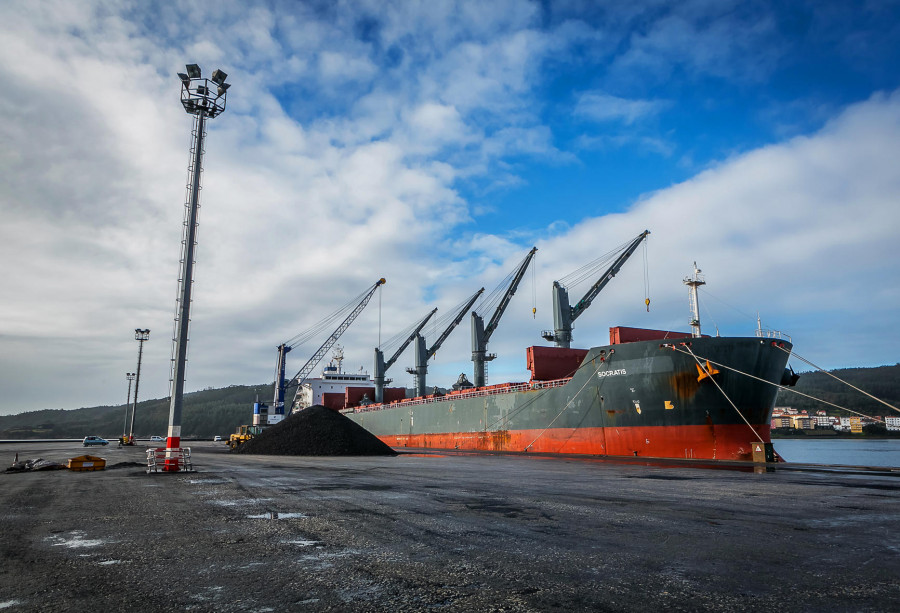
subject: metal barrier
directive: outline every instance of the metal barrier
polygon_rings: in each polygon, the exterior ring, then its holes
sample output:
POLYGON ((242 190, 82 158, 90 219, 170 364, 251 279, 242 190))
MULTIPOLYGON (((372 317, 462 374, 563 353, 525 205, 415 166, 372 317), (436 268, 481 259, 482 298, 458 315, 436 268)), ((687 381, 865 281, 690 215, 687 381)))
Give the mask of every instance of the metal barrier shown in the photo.
POLYGON ((147 473, 164 472, 192 472, 191 452, 190 448, 147 448, 147 473))

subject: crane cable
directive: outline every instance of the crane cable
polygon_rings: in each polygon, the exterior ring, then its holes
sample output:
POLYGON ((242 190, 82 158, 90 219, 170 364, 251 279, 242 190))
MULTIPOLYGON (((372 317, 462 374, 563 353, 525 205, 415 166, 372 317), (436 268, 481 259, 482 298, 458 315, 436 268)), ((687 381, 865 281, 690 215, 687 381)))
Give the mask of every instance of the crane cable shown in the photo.
MULTIPOLYGON (((529 407, 535 402, 542 397, 543 393, 549 388, 540 388, 535 397, 526 401, 517 407, 488 425, 486 429, 491 430, 502 424, 507 427, 511 419, 529 407)), ((592 364, 593 361, 586 361, 579 365, 569 376, 564 378, 572 379, 580 371, 587 366, 592 364)), ((590 375, 589 379, 600 369, 599 368, 590 375)))
POLYGON ((693 352, 688 345, 684 345, 688 353, 694 358, 702 372, 708 375, 709 380, 711 380, 729 403, 735 410, 742 419, 754 433, 760 442, 765 444, 765 442, 756 430, 749 422, 732 401, 719 384, 712 376, 693 352))
MULTIPOLYGON (((877 417, 867 415, 810 395, 796 390, 792 388, 778 384, 715 361, 699 355, 700 360, 708 361, 711 365, 726 369, 773 386, 781 390, 787 391, 816 401, 850 413, 871 419, 877 422, 884 422, 877 417)), ((673 350, 688 354, 688 352, 684 351, 673 345, 669 345, 673 350)))
MULTIPOLYGON (((536 263, 533 258, 531 263, 532 279, 532 309, 533 319, 536 319, 536 267, 536 263)), ((532 257, 536 258, 536 254, 532 257)))
POLYGON ((623 252, 632 241, 626 241, 620 245, 601 255, 597 258, 587 263, 570 273, 560 278, 558 281, 561 285, 567 288, 571 288, 576 286, 586 280, 594 278, 598 270, 611 262, 619 253, 623 252))
POLYGON ((650 295, 649 274, 648 251, 648 246, 649 238, 645 237, 643 244, 643 267, 644 283, 645 303, 647 312, 650 313, 650 295))
POLYGON ((832 373, 825 370, 808 360, 797 354, 782 347, 778 346, 778 348, 793 356, 816 369, 861 393, 878 402, 890 408, 895 411, 900 412, 900 409, 851 384, 841 379, 832 373))
POLYGON ((284 344, 292 349, 307 342, 331 324, 339 318, 345 315, 358 304, 369 290, 367 289, 352 299, 346 304, 310 327, 287 340, 284 344))
MULTIPOLYGON (((586 387, 590 383, 593 381, 593 376, 598 373, 600 369, 606 362, 601 361, 593 373, 587 377, 584 384, 566 404, 562 409, 538 435, 533 439, 531 443, 524 448, 524 451, 528 451, 534 444, 572 404, 586 387)), ((563 443, 563 447, 568 440, 568 439, 563 443)))

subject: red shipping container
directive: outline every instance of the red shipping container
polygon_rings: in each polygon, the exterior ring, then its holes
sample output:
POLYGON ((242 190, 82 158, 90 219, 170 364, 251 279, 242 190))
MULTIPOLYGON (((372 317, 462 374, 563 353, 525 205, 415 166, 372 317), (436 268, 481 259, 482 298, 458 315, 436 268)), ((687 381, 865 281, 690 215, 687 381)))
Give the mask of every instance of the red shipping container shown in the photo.
POLYGON ((322 405, 328 408, 337 411, 344 408, 344 394, 340 393, 333 393, 325 392, 323 395, 322 405))
MULTIPOLYGON (((347 387, 343 398, 346 407, 357 407, 364 396, 368 397, 369 401, 375 403, 375 387, 347 387)), ((406 399, 406 392, 405 388, 384 388, 384 404, 399 400, 406 399)))
POLYGON ((589 350, 584 349, 571 349, 556 347, 533 346, 526 349, 526 357, 527 367, 532 373, 531 380, 546 381, 564 378, 572 376, 584 359, 589 350))
POLYGON ((690 332, 683 332, 659 330, 624 327, 610 327, 610 344, 617 344, 642 341, 655 340, 661 340, 687 338, 692 336, 690 332))
POLYGON ((354 407, 359 405, 365 395, 368 399, 370 403, 375 401, 375 387, 347 387, 345 391, 344 401, 346 407, 354 407))
POLYGON ((384 402, 387 403, 406 399, 406 389, 401 387, 402 388, 384 388, 384 402))

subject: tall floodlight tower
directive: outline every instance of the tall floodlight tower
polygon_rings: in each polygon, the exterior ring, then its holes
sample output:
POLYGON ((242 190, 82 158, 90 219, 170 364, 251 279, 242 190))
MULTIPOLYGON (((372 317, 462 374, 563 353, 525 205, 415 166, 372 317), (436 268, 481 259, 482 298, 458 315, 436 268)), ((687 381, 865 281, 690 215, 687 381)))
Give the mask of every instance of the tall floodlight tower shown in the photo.
POLYGON ((140 378, 142 358, 142 351, 143 343, 149 339, 150 329, 135 329, 135 340, 139 340, 139 350, 135 383, 134 394, 132 403, 131 422, 128 437, 128 444, 134 444, 134 426, 140 378))
MULTIPOLYGON (((215 118, 225 110, 227 89, 231 86, 225 82, 227 75, 220 70, 214 71, 210 79, 203 78, 198 64, 187 64, 185 73, 178 73, 182 83, 181 101, 186 112, 194 117, 192 135, 193 135, 182 236, 182 247, 176 311, 171 374, 171 398, 166 450, 180 449, 181 419, 190 315, 191 293, 193 280, 194 254, 198 221, 200 184, 207 119, 215 118)), ((177 471, 181 465, 178 461, 169 461, 175 454, 168 454, 166 462, 166 470, 177 471)))
POLYGON ((123 444, 127 442, 128 428, 128 419, 129 407, 131 400, 131 386, 136 377, 136 373, 126 373, 126 378, 128 382, 128 388, 125 406, 125 410, 123 428, 123 434, 120 440, 123 444))

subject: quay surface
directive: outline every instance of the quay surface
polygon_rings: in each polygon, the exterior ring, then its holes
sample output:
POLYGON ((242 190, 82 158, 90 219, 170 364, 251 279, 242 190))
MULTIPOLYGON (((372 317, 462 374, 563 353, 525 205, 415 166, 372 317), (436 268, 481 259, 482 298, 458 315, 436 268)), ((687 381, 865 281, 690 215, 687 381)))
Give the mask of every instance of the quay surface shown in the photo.
POLYGON ((15 443, 0 445, 0 458, 7 467, 15 457, 61 459, 87 454, 106 457, 110 469, 94 472, 51 471, 1 474, 0 609, 22 611, 148 610, 163 611, 754 611, 892 611, 900 604, 900 479, 896 473, 805 469, 761 473, 530 456, 404 454, 397 457, 290 457, 231 455, 223 443, 192 443, 195 473, 147 475, 143 468, 146 446, 93 448, 67 443, 15 443))

